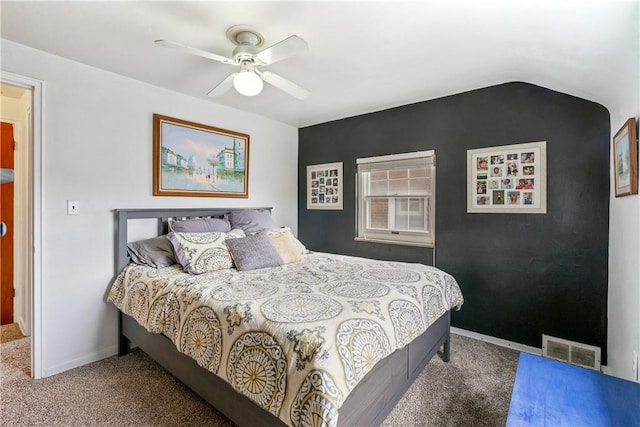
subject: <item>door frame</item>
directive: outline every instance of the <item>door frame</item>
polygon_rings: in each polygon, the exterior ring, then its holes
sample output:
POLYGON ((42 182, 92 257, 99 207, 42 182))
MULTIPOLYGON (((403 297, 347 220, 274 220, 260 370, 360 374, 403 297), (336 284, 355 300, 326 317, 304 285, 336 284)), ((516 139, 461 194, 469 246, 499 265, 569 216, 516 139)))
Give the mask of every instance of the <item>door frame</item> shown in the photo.
MULTIPOLYGON (((31 376, 37 379, 42 378, 43 368, 42 350, 44 341, 42 323, 42 233, 42 168, 43 124, 43 82, 32 78, 0 70, 0 82, 7 84, 22 87, 31 90, 32 95, 31 116, 31 139, 26 143, 30 145, 30 162, 31 170, 29 174, 30 181, 27 185, 28 197, 31 207, 31 215, 27 218, 31 239, 31 249, 27 243, 26 247, 32 250, 25 250, 24 254, 32 259, 26 261, 31 270, 30 283, 26 285, 30 291, 28 308, 30 306, 31 332, 30 340, 31 348, 31 376)), ((21 252, 18 256, 24 256, 21 252)))

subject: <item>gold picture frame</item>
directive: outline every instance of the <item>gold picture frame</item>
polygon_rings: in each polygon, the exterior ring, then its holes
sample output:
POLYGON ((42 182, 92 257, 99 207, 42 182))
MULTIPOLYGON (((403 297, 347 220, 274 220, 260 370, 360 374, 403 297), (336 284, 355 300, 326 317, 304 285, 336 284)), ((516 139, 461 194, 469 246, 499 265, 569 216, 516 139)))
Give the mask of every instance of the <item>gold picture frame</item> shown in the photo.
POLYGON ((153 196, 209 197, 248 198, 249 156, 249 135, 161 115, 153 114, 153 196))

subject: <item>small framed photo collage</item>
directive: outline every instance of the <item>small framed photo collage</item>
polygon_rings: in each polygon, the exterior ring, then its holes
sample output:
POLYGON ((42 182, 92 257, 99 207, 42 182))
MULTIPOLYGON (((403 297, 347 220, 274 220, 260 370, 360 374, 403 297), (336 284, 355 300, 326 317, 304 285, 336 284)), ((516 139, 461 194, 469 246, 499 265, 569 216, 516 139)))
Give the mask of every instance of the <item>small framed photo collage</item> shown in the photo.
POLYGON ((467 213, 546 213, 546 141, 527 143, 476 149, 467 151, 467 213))
POLYGON ((343 209, 343 162, 312 165, 307 166, 307 209, 339 210, 343 209))

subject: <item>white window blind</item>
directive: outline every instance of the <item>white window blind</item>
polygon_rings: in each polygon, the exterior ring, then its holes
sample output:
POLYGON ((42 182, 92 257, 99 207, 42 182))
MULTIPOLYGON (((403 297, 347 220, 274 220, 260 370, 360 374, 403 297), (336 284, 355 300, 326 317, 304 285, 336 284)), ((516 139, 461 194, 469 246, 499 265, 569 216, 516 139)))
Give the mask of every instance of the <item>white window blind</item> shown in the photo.
POLYGON ((432 150, 412 153, 357 159, 357 207, 357 233, 356 240, 363 240, 387 243, 427 246, 433 246, 434 238, 434 224, 435 200, 434 196, 435 182, 435 154, 432 150))

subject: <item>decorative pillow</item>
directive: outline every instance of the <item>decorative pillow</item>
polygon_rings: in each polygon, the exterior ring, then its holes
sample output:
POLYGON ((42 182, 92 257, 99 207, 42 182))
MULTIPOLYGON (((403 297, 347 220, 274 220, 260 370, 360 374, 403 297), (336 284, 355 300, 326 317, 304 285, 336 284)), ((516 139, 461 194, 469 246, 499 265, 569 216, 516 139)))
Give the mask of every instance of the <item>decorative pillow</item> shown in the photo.
POLYGON ((195 233, 200 232, 227 232, 231 230, 231 224, 227 219, 221 218, 194 218, 196 219, 178 220, 169 221, 169 227, 170 231, 177 232, 195 233))
POLYGON ((156 268, 163 268, 174 264, 177 262, 171 242, 168 240, 166 235, 157 237, 128 243, 128 252, 132 261, 137 264, 150 266, 156 268))
POLYGON ((206 272, 229 268, 233 267, 233 261, 225 243, 227 239, 241 238, 245 236, 243 230, 232 230, 228 233, 220 232, 190 233, 176 232, 169 233, 167 237, 172 244, 178 261, 182 266, 184 270, 190 274, 201 274, 206 272))
POLYGON ((301 252, 300 247, 301 243, 295 239, 288 229, 282 232, 271 232, 269 231, 263 232, 270 238, 271 242, 282 259, 284 264, 299 262, 304 258, 304 252, 301 252))
POLYGON ((304 244, 294 237, 289 227, 282 227, 280 228, 276 228, 267 230, 266 232, 270 237, 274 237, 283 234, 288 234, 296 247, 299 254, 303 255, 309 253, 308 249, 304 245, 304 244))
POLYGON ((227 240, 226 242, 237 269, 243 271, 283 265, 283 261, 273 245, 268 235, 260 233, 241 238, 227 240))
POLYGON ((242 211, 233 211, 228 215, 232 229, 241 228, 246 234, 255 233, 267 229, 274 228, 275 226, 271 217, 271 214, 269 210, 244 210, 242 211))

